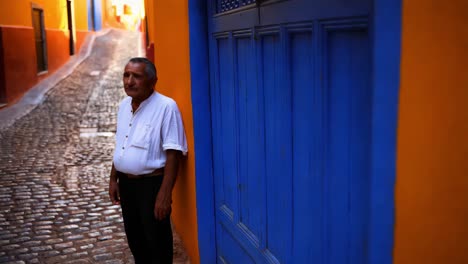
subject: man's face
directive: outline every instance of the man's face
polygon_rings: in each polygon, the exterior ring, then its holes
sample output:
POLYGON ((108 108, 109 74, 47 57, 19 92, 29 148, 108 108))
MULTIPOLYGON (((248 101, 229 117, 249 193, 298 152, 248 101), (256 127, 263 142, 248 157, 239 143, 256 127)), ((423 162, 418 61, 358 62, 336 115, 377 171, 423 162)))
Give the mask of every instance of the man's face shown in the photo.
POLYGON ((127 95, 131 97, 135 100, 140 102, 144 100, 152 94, 153 90, 154 85, 151 79, 147 75, 145 71, 146 64, 142 63, 137 63, 129 62, 126 66, 124 70, 123 79, 124 88, 127 95))

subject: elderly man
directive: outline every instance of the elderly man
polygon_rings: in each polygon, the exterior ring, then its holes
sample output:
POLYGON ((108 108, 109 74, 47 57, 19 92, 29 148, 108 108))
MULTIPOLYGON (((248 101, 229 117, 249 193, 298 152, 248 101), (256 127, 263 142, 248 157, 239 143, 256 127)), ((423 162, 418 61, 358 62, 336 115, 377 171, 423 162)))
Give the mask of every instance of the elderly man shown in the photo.
POLYGON ((121 205, 127 239, 136 263, 172 263, 173 247, 173 239, 170 221, 172 192, 177 176, 179 157, 187 152, 187 144, 180 112, 174 100, 159 93, 154 90, 157 80, 156 68, 152 62, 145 58, 131 58, 125 67, 123 78, 124 89, 128 96, 121 103, 118 111, 117 122, 116 143, 109 185, 109 193, 112 203, 121 205))

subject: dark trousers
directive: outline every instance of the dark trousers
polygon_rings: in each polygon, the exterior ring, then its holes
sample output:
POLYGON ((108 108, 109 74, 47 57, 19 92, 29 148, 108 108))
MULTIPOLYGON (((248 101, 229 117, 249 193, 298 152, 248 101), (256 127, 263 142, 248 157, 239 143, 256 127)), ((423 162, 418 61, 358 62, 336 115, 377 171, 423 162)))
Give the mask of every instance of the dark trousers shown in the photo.
POLYGON ((171 264, 173 259, 173 237, 170 220, 170 215, 160 221, 156 220, 154 214, 154 204, 164 176, 158 176, 139 179, 130 179, 120 174, 119 179, 120 198, 125 230, 130 249, 135 259, 135 264, 171 264))

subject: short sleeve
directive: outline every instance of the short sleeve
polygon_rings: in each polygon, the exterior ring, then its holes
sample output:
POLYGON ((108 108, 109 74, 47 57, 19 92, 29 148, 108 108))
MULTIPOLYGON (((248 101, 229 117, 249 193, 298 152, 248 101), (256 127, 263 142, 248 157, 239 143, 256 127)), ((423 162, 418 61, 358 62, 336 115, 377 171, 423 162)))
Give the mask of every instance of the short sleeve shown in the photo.
POLYGON ((171 102, 167 107, 164 116, 161 129, 162 147, 164 151, 169 149, 181 151, 185 156, 187 153, 187 145, 185 132, 180 112, 175 102, 171 102))

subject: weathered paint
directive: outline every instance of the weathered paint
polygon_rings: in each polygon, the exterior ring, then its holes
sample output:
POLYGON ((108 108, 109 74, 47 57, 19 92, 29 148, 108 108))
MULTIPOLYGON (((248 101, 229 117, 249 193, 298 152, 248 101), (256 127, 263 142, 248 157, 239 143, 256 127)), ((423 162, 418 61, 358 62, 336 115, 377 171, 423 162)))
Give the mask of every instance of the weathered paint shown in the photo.
POLYGON ((182 113, 189 147, 188 155, 184 160, 173 194, 173 213, 172 217, 177 231, 180 234, 192 263, 199 263, 198 245, 197 238, 197 219, 194 164, 195 153, 194 149, 193 128, 190 75, 188 17, 188 5, 187 0, 180 1, 146 0, 146 12, 151 19, 148 24, 150 40, 154 45, 155 62, 158 72, 158 82, 155 89, 175 99, 182 113))
POLYGON ((405 0, 403 7, 402 51, 401 68, 401 84, 398 133, 398 145, 396 199, 396 221, 394 259, 394 264, 410 264, 415 263, 438 264, 446 263, 457 264, 468 263, 468 112, 467 108, 468 96, 468 2, 464 0, 445 2, 417 0, 405 0))

